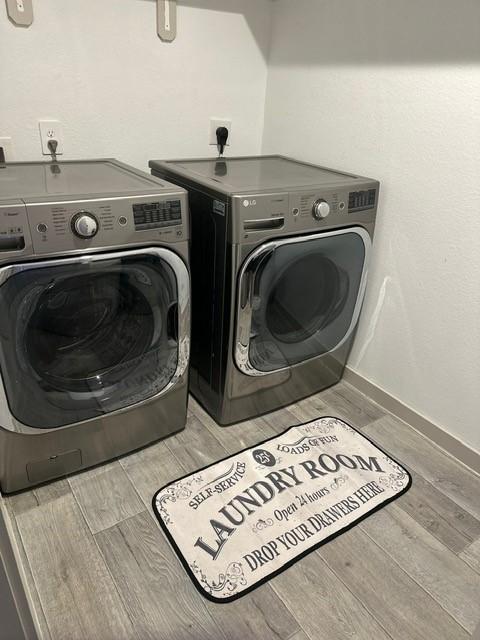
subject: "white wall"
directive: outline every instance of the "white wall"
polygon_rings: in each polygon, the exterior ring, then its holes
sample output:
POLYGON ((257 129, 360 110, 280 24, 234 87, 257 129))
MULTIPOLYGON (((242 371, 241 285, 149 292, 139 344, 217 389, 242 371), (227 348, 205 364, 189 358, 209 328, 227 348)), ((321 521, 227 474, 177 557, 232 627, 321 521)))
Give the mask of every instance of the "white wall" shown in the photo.
POLYGON ((210 116, 230 117, 233 121, 232 136, 236 153, 258 153, 261 144, 270 24, 270 0, 181 0, 178 9, 178 36, 174 43, 162 43, 156 34, 156 0, 34 0, 34 24, 28 29, 16 27, 6 18, 5 5, 0 7, 0 136, 12 136, 16 160, 42 159, 37 122, 39 118, 58 119, 63 123, 65 138, 65 159, 84 157, 116 157, 145 170, 148 159, 215 154, 217 148, 207 146, 210 116))
POLYGON ((263 151, 283 153, 380 179, 382 184, 374 254, 363 317, 349 366, 473 448, 480 449, 480 3, 475 0, 279 0, 275 4, 267 94, 263 151))

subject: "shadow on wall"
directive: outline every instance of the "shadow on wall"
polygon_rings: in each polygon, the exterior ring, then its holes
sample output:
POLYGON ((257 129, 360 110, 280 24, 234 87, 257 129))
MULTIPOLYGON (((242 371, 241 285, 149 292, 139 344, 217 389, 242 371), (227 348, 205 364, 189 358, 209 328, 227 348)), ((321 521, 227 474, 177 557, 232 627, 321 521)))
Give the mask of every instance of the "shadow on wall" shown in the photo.
MULTIPOLYGON (((272 0, 177 0, 177 4, 179 11, 183 7, 189 7, 201 9, 214 12, 222 12, 243 14, 256 41, 264 59, 268 60, 269 44, 265 39, 265 31, 262 25, 258 24, 258 12, 259 4, 264 4, 271 10, 272 4, 272 0)), ((205 41, 205 46, 215 46, 215 41, 205 41)), ((139 1, 156 2, 156 0, 141 0, 139 1)), ((212 16, 213 21, 216 18, 212 16)))
POLYGON ((274 24, 273 31, 273 41, 283 45, 275 47, 270 63, 274 65, 329 65, 392 64, 467 63, 480 61, 480 0, 278 0, 273 5, 274 24), (282 16, 282 21, 276 21, 275 16, 282 16))

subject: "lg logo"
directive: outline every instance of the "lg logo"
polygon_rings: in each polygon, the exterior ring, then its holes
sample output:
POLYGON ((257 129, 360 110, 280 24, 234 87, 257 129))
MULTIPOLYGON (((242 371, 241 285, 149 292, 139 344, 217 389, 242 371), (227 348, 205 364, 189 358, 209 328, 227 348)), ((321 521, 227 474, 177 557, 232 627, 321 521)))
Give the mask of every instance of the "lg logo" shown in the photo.
POLYGON ((243 205, 244 207, 255 206, 257 203, 258 202, 254 199, 250 200, 246 199, 243 201, 243 205))

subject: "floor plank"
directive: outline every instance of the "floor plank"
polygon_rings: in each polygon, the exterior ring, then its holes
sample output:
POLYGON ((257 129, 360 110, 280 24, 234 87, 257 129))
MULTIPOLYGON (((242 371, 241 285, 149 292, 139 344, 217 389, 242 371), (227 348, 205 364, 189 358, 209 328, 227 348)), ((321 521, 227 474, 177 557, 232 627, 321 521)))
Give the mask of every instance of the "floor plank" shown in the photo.
POLYGON ((20 571, 23 575, 26 593, 32 615, 37 629, 40 636, 39 640, 51 640, 51 636, 43 609, 33 577, 32 573, 19 531, 12 504, 8 498, 3 501, 9 517, 10 524, 15 536, 13 543, 19 557, 20 571))
POLYGON ((87 470, 70 477, 69 482, 73 493, 82 511, 92 533, 96 533, 112 526, 144 510, 144 506, 125 472, 117 460, 113 462, 87 470))
POLYGON ((355 527, 319 549, 318 553, 345 584, 352 593, 359 599, 394 640, 466 640, 470 636, 450 615, 383 551, 378 547, 360 527, 355 527))
POLYGON ((392 504, 362 522, 360 526, 370 537, 380 547, 451 615, 455 620, 471 633, 480 621, 480 576, 400 508, 392 504))
POLYGON ((480 522, 456 503, 438 490, 430 483, 425 480, 418 474, 411 471, 413 482, 409 491, 398 499, 395 504, 406 512, 428 531, 455 553, 459 553, 468 546, 471 542, 480 537, 480 522))
POLYGON ((218 440, 214 437, 210 433, 195 415, 192 415, 187 418, 187 426, 185 430, 180 432, 169 438, 165 442, 168 448, 177 459, 185 470, 185 472, 194 471, 221 459, 226 457, 227 452, 218 440))
POLYGON ((233 453, 254 445, 259 442, 273 437, 277 434, 298 423, 298 418, 286 408, 234 425, 223 427, 217 424, 209 414, 205 411, 201 405, 192 398, 190 404, 192 412, 209 431, 222 445, 228 451, 233 453))
POLYGON ((270 425, 260 418, 250 420, 234 425, 223 427, 217 424, 209 414, 205 411, 201 405, 192 398, 189 404, 193 415, 199 420, 212 436, 216 438, 227 451, 234 452, 239 451, 265 439, 275 436, 275 431, 270 425))
POLYGON ((185 471, 178 461, 167 446, 165 439, 151 446, 125 457, 120 459, 120 463, 140 496, 146 508, 150 509, 153 496, 155 492, 167 484, 184 475, 185 471))
POLYGON ((227 605, 221 604, 207 603, 208 608, 214 620, 224 632, 228 639, 240 640, 258 638, 269 640, 288 640, 300 630, 299 624, 291 611, 280 599, 269 584, 261 586, 251 593, 247 594, 240 599, 227 605))
POLYGON ((165 539, 147 512, 143 512, 107 530, 97 533, 95 537, 104 556, 139 638, 155 640, 198 640, 198 638, 210 638, 214 640, 226 640, 224 634, 216 626, 208 612, 202 598, 187 581, 188 579, 165 539))
POLYGON ((386 416, 365 427, 364 432, 397 459, 401 460, 405 465, 418 473, 431 483, 434 487, 447 496, 480 521, 480 477, 476 475, 403 422, 393 416, 386 416))
POLYGON ((349 637, 358 640, 390 640, 390 637, 360 602, 318 555, 314 552, 275 578, 271 582, 275 591, 294 613, 302 628, 313 640, 344 640, 349 637))
POLYGON ((273 431, 276 434, 283 432, 289 427, 297 425, 301 422, 291 410, 291 407, 287 407, 280 410, 265 415, 261 418, 273 431))
POLYGON ((28 560, 51 635, 56 639, 82 640, 95 637, 108 640, 137 638, 135 630, 119 597, 116 588, 72 494, 48 502, 17 516, 17 522, 28 560))
POLYGON ((340 382, 340 383, 304 400, 303 403, 309 406, 310 410, 313 412, 312 419, 318 417, 327 415, 337 417, 344 420, 353 426, 358 428, 362 428, 368 424, 384 416, 386 411, 346 382, 340 382))
POLYGON ((480 574, 480 538, 479 538, 461 552, 459 555, 464 561, 476 571, 480 574))
POLYGON ((70 495, 71 491, 67 479, 63 478, 47 484, 15 494, 10 495, 5 497, 5 501, 8 503, 9 507, 15 515, 19 515, 44 504, 63 496, 70 495))

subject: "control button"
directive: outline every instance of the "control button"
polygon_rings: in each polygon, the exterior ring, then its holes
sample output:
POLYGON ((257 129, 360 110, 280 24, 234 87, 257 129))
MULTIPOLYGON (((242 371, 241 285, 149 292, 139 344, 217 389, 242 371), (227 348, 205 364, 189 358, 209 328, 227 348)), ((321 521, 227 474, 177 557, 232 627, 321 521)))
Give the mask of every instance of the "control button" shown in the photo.
POLYGON ((37 226, 37 231, 40 233, 44 233, 46 232, 48 228, 46 224, 44 223, 39 223, 37 226))
POLYGON ((293 208, 292 212, 294 216, 297 216, 299 213, 299 208, 295 207, 296 208, 293 208))
POLYGON ((120 225, 125 226, 127 223, 127 218, 124 216, 120 216, 122 217, 119 217, 118 221, 120 225))
POLYGON ((330 212, 330 208, 329 203, 322 199, 318 199, 314 204, 312 209, 312 213, 313 217, 319 220, 326 218, 330 212))
POLYGON ((71 225, 74 234, 83 239, 88 239, 93 237, 97 234, 99 227, 98 221, 93 214, 85 211, 80 211, 72 218, 71 225))
POLYGON ((345 208, 345 201, 344 203, 343 201, 339 203, 339 209, 342 210, 345 208))

